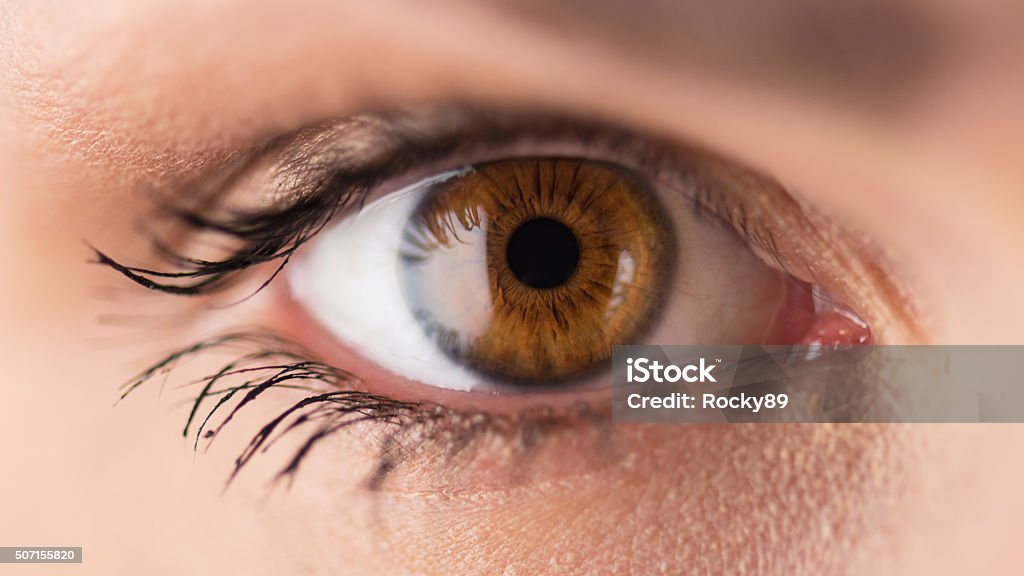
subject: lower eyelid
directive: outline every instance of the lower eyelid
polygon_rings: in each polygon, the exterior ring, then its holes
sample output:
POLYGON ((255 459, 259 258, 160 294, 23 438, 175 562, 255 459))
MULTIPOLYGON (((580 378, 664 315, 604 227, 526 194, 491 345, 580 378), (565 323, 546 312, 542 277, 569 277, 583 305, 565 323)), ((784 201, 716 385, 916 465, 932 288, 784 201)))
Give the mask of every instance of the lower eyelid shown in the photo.
POLYGON ((363 487, 373 490, 410 489, 421 491, 467 489, 475 491, 507 488, 512 483, 549 481, 559 476, 585 474, 609 463, 615 443, 609 440, 610 415, 608 410, 577 404, 560 411, 540 406, 503 414, 458 410, 432 403, 418 403, 360 391, 363 387, 346 372, 304 358, 304 353, 274 331, 238 331, 210 338, 174 352, 126 384, 123 398, 145 384, 161 379, 169 390, 188 390, 185 403, 193 406, 184 431, 198 449, 206 449, 226 426, 246 426, 236 415, 253 412, 266 415, 264 426, 245 432, 252 439, 241 450, 228 481, 234 480, 253 459, 280 458, 277 479, 292 479, 311 462, 310 454, 329 445, 354 454, 349 461, 367 467, 363 487), (196 380, 188 380, 189 363, 209 355, 223 358, 220 369, 196 380), (370 460, 355 457, 370 452, 370 460))

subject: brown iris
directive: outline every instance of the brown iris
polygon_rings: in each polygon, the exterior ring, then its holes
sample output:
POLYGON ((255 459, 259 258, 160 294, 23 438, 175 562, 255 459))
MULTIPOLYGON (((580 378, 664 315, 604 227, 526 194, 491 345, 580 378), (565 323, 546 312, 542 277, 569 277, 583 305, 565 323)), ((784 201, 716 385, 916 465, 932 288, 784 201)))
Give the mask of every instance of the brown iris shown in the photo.
POLYGON ((472 170, 436 184, 406 225, 400 267, 407 299, 417 320, 439 346, 468 366, 488 374, 511 380, 551 380, 575 377, 610 358, 612 344, 634 343, 665 295, 663 286, 673 266, 674 235, 653 195, 630 173, 606 164, 573 159, 511 159, 477 166, 472 170))

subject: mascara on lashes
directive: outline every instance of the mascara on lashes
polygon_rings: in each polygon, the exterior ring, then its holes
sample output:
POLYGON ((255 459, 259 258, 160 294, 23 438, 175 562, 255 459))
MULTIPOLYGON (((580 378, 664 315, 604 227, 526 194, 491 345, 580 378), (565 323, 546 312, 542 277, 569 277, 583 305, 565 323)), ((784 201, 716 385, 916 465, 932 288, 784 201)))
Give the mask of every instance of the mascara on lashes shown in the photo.
POLYGON ((463 412, 432 403, 402 401, 358 389, 359 379, 348 372, 308 358, 303 348, 268 331, 244 331, 227 333, 178 349, 145 369, 122 386, 122 401, 147 383, 176 369, 180 363, 208 354, 227 354, 230 359, 212 374, 190 383, 201 388, 193 400, 182 434, 194 436, 193 449, 198 450, 201 439, 208 447, 239 412, 273 393, 288 395, 287 407, 258 430, 237 457, 227 480, 229 485, 254 457, 265 452, 283 436, 304 432, 301 442, 275 476, 277 481, 293 479, 313 448, 343 432, 362 424, 378 427, 377 459, 364 485, 371 490, 381 489, 389 476, 412 458, 441 452, 445 462, 453 465, 461 456, 464 464, 472 461, 473 455, 465 456, 480 439, 499 437, 515 449, 510 453, 514 461, 525 460, 546 439, 564 431, 603 430, 608 424, 607 409, 579 403, 561 410, 536 408, 509 415, 463 412), (240 394, 241 398, 229 409, 229 402, 240 394), (201 420, 203 404, 208 406, 201 420))

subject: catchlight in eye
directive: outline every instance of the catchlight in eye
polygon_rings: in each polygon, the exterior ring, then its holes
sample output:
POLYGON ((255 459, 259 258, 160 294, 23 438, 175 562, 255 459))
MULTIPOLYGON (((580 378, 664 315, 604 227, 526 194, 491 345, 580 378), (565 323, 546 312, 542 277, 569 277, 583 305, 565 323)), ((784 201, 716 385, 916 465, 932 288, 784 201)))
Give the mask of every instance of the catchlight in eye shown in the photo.
POLYGON ((633 177, 605 164, 569 159, 515 159, 483 164, 465 175, 435 185, 410 218, 403 232, 400 272, 405 299, 422 328, 449 355, 461 363, 499 379, 540 381, 571 378, 610 358, 612 343, 634 341, 662 300, 666 274, 672 267, 673 233, 654 197, 633 177), (479 281, 463 283, 466 274, 479 281))

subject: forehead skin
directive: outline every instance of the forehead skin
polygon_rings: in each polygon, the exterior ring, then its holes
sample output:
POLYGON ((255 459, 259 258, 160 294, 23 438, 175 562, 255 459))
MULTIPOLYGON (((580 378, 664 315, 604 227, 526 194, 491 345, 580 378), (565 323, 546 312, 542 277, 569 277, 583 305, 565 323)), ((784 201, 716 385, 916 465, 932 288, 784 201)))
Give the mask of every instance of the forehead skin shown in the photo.
MULTIPOLYGON (((111 413, 106 388, 124 375, 122 354, 88 345, 95 302, 83 287, 108 277, 82 263, 81 238, 136 241, 131 228, 132 183, 193 171, 235 149, 324 117, 432 98, 563 107, 710 146, 775 175, 813 201, 852 220, 904 256, 938 342, 1020 342, 1023 242, 1019 226, 1024 178, 1016 151, 1024 149, 1018 8, 1011 3, 865 3, 862 11, 815 12, 809 4, 789 1, 775 13, 738 3, 532 2, 355 2, 129 1, 73 2, 29 1, 0 4, 2 245, 23 247, 6 261, 24 274, 6 276, 0 308, 7 328, 5 406, 44 406, 50 429, 39 431, 40 408, 0 414, 5 438, 35 432, 27 448, 12 442, 3 450, 32 463, 33 473, 4 478, 10 493, 57 493, 53 505, 28 502, 7 507, 30 530, 71 540, 89 532, 97 555, 131 544, 146 553, 107 561, 127 567, 159 559, 169 574, 209 568, 161 545, 195 550, 195 561, 227 557, 223 572, 346 570, 365 565, 369 573, 498 573, 507 564, 523 573, 597 571, 671 574, 680 565, 750 574, 823 566, 829 571, 912 573, 996 572, 1009 554, 1020 505, 1014 498, 1023 473, 1012 457, 1022 437, 1017 427, 927 427, 735 428, 680 440, 660 430, 623 432, 641 454, 614 473, 554 482, 532 488, 456 495, 397 490, 376 502, 311 480, 256 512, 248 499, 220 497, 221 469, 198 468, 164 432, 181 423, 147 404, 97 422, 90 415, 111 413), (907 56, 879 64, 877 50, 859 50, 858 35, 832 42, 851 19, 878 44, 907 56), (34 450, 79 453, 86 464, 36 457, 34 450), (33 368, 63 360, 43 377, 33 368), (70 477, 83 497, 66 493, 70 477)), ((338 479, 346 451, 324 454, 305 477, 338 479)))

